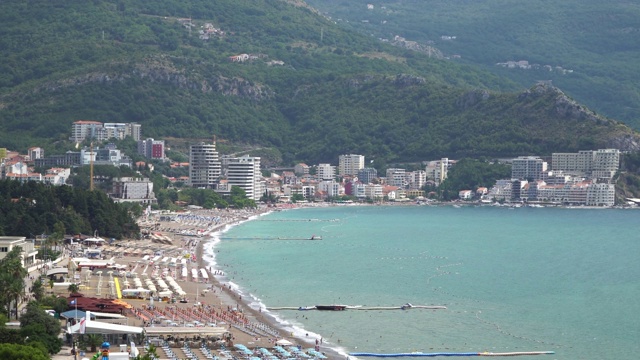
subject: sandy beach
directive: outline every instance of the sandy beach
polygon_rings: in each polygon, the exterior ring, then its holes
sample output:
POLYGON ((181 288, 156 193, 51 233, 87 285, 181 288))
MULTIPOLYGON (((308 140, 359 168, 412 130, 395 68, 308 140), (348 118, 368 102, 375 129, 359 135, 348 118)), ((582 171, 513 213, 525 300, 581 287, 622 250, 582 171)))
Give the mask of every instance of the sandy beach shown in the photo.
MULTIPOLYGON (((179 303, 172 304, 156 301, 153 305, 160 309, 176 306, 183 309, 189 309, 199 302, 208 312, 214 311, 224 315, 240 314, 242 320, 228 328, 234 343, 243 344, 250 348, 272 348, 277 340, 285 339, 304 349, 318 347, 320 351, 332 359, 339 355, 324 347, 314 339, 297 339, 286 333, 274 319, 263 313, 261 309, 254 309, 248 305, 248 299, 243 299, 227 285, 225 273, 210 267, 203 261, 203 245, 211 239, 210 234, 223 230, 230 225, 235 225, 270 212, 270 207, 250 210, 198 210, 177 216, 156 215, 141 224, 141 228, 145 229, 155 238, 171 239, 171 243, 163 257, 177 257, 194 256, 187 264, 189 269, 205 269, 209 276, 208 280, 188 278, 183 280, 174 272, 179 284, 185 292, 189 303, 179 303), (190 236, 191 234, 203 236, 190 236)), ((116 262, 142 269, 141 258, 145 251, 141 251, 135 256, 121 252, 116 262)), ((125 241, 123 245, 136 245, 138 249, 147 244, 152 240, 135 241, 135 243, 125 241)), ((138 301, 140 307, 149 302, 138 301)), ((150 243, 164 246, 169 244, 160 245, 157 241, 150 243)))
MULTIPOLYGON (((121 300, 131 306, 122 313, 128 318, 119 323, 128 325, 157 328, 170 334, 173 328, 177 329, 201 322, 204 330, 224 329, 227 348, 233 355, 242 358, 248 355, 237 351, 233 345, 241 344, 252 350, 262 348, 273 350, 277 340, 287 340, 303 350, 315 348, 330 358, 343 357, 314 338, 302 339, 292 337, 268 314, 249 306, 248 299, 244 299, 229 286, 225 274, 206 263, 203 258, 203 248, 205 243, 211 240, 211 234, 269 212, 270 208, 245 210, 196 210, 175 214, 160 213, 152 215, 138 222, 146 238, 139 240, 128 240, 116 241, 108 245, 88 248, 100 252, 103 259, 112 259, 123 269, 117 270, 84 269, 80 271, 70 270, 69 276, 81 282, 80 293, 89 298, 117 299, 117 286, 122 291, 139 287, 149 288, 158 285, 157 294, 161 293, 163 281, 172 292, 173 296, 157 297, 153 301, 128 297, 121 300), (174 286, 178 287, 183 293, 179 294, 174 286)), ((180 336, 163 336, 172 345, 171 349, 177 358, 187 358, 188 354, 179 346, 187 340, 180 336)), ((66 359, 70 354, 70 349, 67 345, 54 359, 66 359)), ((67 297, 68 291, 62 287, 53 287, 51 291, 67 297)), ((225 355, 215 344, 212 348, 212 354, 224 359, 225 355)), ((161 360, 171 358, 161 349, 157 349, 161 360)), ((56 266, 72 268, 67 258, 56 266)), ((201 352, 197 358, 207 358, 201 352)), ((195 352, 200 351, 196 343, 195 352)))

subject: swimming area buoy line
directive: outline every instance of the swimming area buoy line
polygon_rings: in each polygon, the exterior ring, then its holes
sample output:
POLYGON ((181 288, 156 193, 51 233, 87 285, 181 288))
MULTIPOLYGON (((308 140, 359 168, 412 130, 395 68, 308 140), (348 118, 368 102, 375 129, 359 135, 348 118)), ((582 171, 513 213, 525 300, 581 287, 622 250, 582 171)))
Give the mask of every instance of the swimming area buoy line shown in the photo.
POLYGON ((420 352, 402 353, 392 353, 388 354, 378 353, 356 352, 348 354, 351 356, 368 357, 436 357, 440 356, 451 357, 459 357, 482 356, 492 356, 496 357, 505 356, 513 356, 536 355, 551 355, 556 353, 553 351, 533 351, 529 352, 504 352, 500 353, 486 352, 473 352, 455 353, 447 352, 425 353, 420 352))

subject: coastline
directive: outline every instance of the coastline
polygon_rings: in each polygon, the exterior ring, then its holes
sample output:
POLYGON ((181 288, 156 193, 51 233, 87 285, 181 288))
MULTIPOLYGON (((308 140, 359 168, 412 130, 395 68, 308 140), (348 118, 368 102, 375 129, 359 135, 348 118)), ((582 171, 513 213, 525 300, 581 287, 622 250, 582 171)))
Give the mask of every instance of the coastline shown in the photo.
MULTIPOLYGON (((260 304, 259 310, 251 306, 251 303, 255 301, 247 295, 243 296, 239 294, 241 287, 229 280, 216 263, 211 264, 206 261, 205 256, 211 256, 211 254, 206 254, 204 249, 206 244, 214 242, 211 246, 212 251, 215 252, 216 242, 220 242, 214 238, 221 236, 234 227, 267 215, 273 212, 273 209, 262 209, 257 211, 255 215, 226 224, 209 233, 206 238, 200 241, 196 250, 198 267, 208 269, 212 276, 210 278, 215 287, 222 290, 218 293, 218 298, 221 304, 232 307, 236 307, 242 311, 250 320, 264 324, 266 324, 279 333, 279 339, 286 339, 297 345, 301 346, 303 349, 319 347, 320 352, 330 359, 349 357, 347 353, 323 343, 317 342, 316 339, 322 339, 322 334, 314 334, 314 337, 305 338, 295 335, 287 329, 287 325, 280 320, 272 313, 268 311, 262 311, 264 304, 260 304), (217 271, 221 275, 214 275, 217 271)), ((284 209, 279 209, 276 211, 301 209, 309 206, 303 206, 301 207, 292 207, 284 209)), ((304 328, 299 330, 309 334, 304 328)))
MULTIPOLYGON (((181 232, 195 232, 200 231, 202 236, 198 240, 193 250, 196 258, 195 264, 201 269, 206 269, 209 274, 209 282, 207 286, 211 291, 199 299, 218 308, 237 309, 251 322, 265 325, 279 336, 266 339, 253 337, 236 328, 229 328, 237 342, 249 347, 260 346, 275 346, 275 340, 286 339, 304 349, 313 348, 319 345, 319 351, 330 359, 344 358, 348 354, 325 344, 316 344, 316 339, 320 339, 322 335, 316 334, 308 338, 297 336, 274 314, 265 310, 265 306, 255 307, 255 300, 248 295, 244 295, 241 287, 229 280, 223 270, 211 257, 215 258, 215 250, 219 237, 234 227, 277 211, 291 210, 317 206, 309 205, 272 208, 263 207, 251 210, 197 210, 189 213, 196 217, 200 216, 207 218, 217 215, 221 220, 213 226, 209 226, 205 231, 198 229, 196 225, 170 221, 162 221, 154 222, 154 226, 159 230, 149 230, 167 236, 181 236, 181 232)), ((197 294, 199 290, 191 290, 188 294, 197 294)), ((312 334, 304 329, 296 328, 297 330, 312 334)))

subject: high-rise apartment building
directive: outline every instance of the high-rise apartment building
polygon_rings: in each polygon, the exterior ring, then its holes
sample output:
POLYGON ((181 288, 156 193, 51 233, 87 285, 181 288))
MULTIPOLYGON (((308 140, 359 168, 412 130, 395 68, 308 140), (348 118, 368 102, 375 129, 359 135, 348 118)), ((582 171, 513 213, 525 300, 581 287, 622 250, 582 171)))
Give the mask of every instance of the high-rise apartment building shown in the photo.
POLYGON ((221 174, 221 165, 215 142, 212 144, 207 144, 202 142, 198 144, 190 146, 189 182, 192 187, 199 188, 215 188, 215 186, 218 182, 221 174))
POLYGON ((619 149, 601 149, 597 150, 584 150, 577 153, 552 153, 552 170, 560 170, 569 173, 589 176, 593 178, 612 178, 619 167, 620 153, 619 149))
POLYGON ((543 174, 547 169, 547 163, 538 157, 530 156, 522 156, 512 160, 512 172, 511 179, 532 180, 539 180, 543 178, 543 174))
POLYGON ((350 155, 339 155, 339 161, 338 170, 340 175, 357 175, 360 169, 364 168, 364 163, 365 159, 363 155, 348 154, 350 155))
POLYGON ((447 177, 448 171, 450 164, 449 158, 441 158, 440 160, 434 161, 429 162, 425 169, 427 177, 430 179, 434 180, 436 185, 440 185, 447 177))
POLYGON ((81 120, 73 123, 72 126, 72 135, 70 140, 74 142, 81 142, 86 139, 91 138, 98 139, 98 135, 103 127, 103 123, 96 121, 81 120))
POLYGON ((258 201, 264 192, 261 172, 260 167, 260 157, 254 157, 244 156, 242 157, 225 159, 227 160, 227 168, 226 173, 227 181, 230 186, 237 186, 241 188, 245 191, 247 198, 258 201))
POLYGON ((72 124, 72 135, 69 139, 75 142, 81 142, 87 139, 94 139, 99 141, 106 140, 113 138, 119 139, 123 139, 128 135, 136 141, 139 141, 141 137, 141 125, 136 123, 103 123, 96 121, 92 121, 80 120, 82 121, 77 121, 72 124))
POLYGON ((599 149, 594 152, 591 178, 602 178, 611 179, 619 169, 620 157, 620 151, 617 149, 599 149))

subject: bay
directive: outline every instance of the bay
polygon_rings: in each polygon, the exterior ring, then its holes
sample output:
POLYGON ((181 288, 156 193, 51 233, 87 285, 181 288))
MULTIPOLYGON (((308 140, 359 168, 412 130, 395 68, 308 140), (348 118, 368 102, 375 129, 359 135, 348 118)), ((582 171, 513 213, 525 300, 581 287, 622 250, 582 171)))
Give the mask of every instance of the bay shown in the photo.
POLYGON ((640 250, 638 212, 632 210, 594 209, 531 208, 396 206, 344 206, 275 212, 232 228, 221 236, 222 240, 207 244, 208 260, 228 275, 226 280, 240 287, 239 291, 253 299, 254 306, 293 307, 333 304, 373 306, 444 305, 447 310, 349 310, 342 312, 278 310, 270 311, 296 335, 304 339, 323 338, 323 343, 344 353, 355 352, 395 353, 404 352, 473 352, 554 351, 553 359, 632 359, 640 349, 640 265, 637 260, 640 250), (284 240, 288 238, 308 239, 314 234, 323 240, 284 240))

